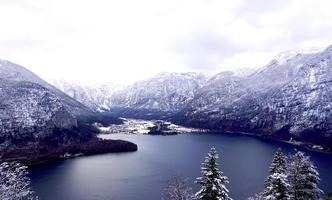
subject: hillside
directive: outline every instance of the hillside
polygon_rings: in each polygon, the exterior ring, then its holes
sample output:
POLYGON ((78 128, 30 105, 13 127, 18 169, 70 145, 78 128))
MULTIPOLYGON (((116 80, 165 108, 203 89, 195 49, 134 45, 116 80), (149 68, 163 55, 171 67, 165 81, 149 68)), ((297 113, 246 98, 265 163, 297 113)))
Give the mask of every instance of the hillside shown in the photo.
POLYGON ((24 160, 28 159, 24 155, 28 156, 34 151, 33 155, 37 157, 51 152, 64 145, 71 145, 89 141, 94 138, 98 131, 91 123, 98 122, 106 124, 113 123, 120 123, 120 120, 94 112, 74 99, 65 94, 23 67, 10 62, 1 60, 0 63, 0 160, 13 159, 18 159, 17 156, 24 160), (24 151, 19 154, 12 154, 7 152, 15 151, 22 148, 30 150, 24 151))

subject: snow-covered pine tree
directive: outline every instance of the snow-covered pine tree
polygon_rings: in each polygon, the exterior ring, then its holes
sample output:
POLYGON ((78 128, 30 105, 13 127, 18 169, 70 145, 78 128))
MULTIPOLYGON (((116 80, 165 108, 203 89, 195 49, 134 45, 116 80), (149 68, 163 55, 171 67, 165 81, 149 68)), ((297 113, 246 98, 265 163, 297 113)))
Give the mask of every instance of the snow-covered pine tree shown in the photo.
POLYGON ((307 156, 302 152, 299 151, 291 157, 288 169, 289 174, 288 175, 288 179, 291 185, 291 191, 292 199, 297 200, 318 200, 322 199, 323 194, 322 190, 318 188, 318 182, 320 181, 319 174, 308 156, 307 156))
POLYGON ((263 193, 263 198, 267 200, 289 200, 290 198, 290 188, 287 177, 287 172, 286 157, 283 153, 281 149, 278 149, 274 156, 274 157, 269 170, 269 174, 265 182, 265 189, 263 193))
POLYGON ((231 200, 231 199, 228 194, 228 190, 225 185, 229 183, 229 182, 227 177, 223 175, 223 172, 218 169, 217 158, 218 160, 218 155, 216 150, 212 147, 208 154, 208 155, 203 163, 201 168, 202 170, 202 177, 198 177, 196 183, 197 183, 201 185, 201 189, 195 195, 195 199, 204 200, 231 200))
POLYGON ((3 200, 35 200, 39 198, 34 195, 34 193, 31 188, 30 184, 31 184, 30 180, 27 175, 28 175, 27 167, 17 162, 4 162, 0 164, 0 199, 3 200))

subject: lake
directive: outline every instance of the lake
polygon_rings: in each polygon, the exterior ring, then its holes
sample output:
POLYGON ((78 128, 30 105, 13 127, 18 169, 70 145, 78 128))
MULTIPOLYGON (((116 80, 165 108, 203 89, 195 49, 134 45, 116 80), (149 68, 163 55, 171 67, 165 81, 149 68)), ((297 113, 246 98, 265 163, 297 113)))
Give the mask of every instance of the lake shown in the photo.
MULTIPOLYGON (((30 174, 32 181, 33 188, 42 200, 143 200, 160 200, 163 188, 171 177, 180 176, 188 178, 195 192, 200 188, 194 183, 195 178, 200 175, 200 167, 211 146, 215 146, 220 156, 219 167, 230 180, 228 187, 231 197, 236 200, 246 199, 256 193, 262 191, 267 172, 275 151, 280 147, 287 153, 293 153, 297 147, 284 143, 237 134, 233 135, 220 133, 204 134, 185 134, 169 136, 129 135, 119 134, 107 135, 111 138, 128 140, 138 144, 139 148, 138 152, 124 153, 114 153, 70 159, 57 162, 32 169, 30 174)), ((314 152, 301 149, 308 154, 317 167, 321 177, 320 187, 326 192, 332 192, 332 154, 314 152)))

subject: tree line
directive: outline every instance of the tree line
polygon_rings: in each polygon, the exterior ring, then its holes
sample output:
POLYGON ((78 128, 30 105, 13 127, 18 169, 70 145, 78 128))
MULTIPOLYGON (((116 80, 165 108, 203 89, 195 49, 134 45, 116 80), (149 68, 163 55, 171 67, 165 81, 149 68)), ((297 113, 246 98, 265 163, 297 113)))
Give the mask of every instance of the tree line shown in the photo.
MULTIPOLYGON (((265 181, 264 190, 260 193, 248 198, 248 200, 320 200, 324 199, 324 192, 317 186, 320 180, 318 171, 310 159, 310 157, 305 155, 302 151, 298 151, 293 155, 286 156, 281 149, 278 149, 275 154, 269 169, 269 173, 265 181)), ((194 194, 191 187, 188 186, 187 179, 179 178, 173 178, 165 188, 161 198, 164 200, 231 200, 227 186, 229 180, 218 167, 218 154, 215 148, 211 148, 205 160, 202 164, 201 171, 202 176, 197 178, 195 182, 200 185, 200 190, 194 194)))

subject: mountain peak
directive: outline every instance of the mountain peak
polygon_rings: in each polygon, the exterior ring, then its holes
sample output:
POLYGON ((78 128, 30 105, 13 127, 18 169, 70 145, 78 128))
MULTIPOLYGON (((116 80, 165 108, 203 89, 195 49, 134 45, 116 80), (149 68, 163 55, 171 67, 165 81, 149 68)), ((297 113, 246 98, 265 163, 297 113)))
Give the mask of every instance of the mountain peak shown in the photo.
POLYGON ((286 52, 282 52, 277 55, 273 60, 274 61, 275 61, 280 65, 282 65, 286 63, 291 59, 299 55, 300 55, 302 54, 298 51, 284 51, 286 52))
POLYGON ((25 81, 34 82, 42 85, 42 84, 46 83, 46 82, 42 80, 42 79, 32 72, 24 67, 20 65, 14 63, 7 60, 0 60, 0 78, 1 78, 13 81, 25 81))
POLYGON ((199 73, 191 72, 180 72, 182 73, 176 72, 163 72, 158 74, 153 78, 161 78, 178 77, 184 77, 193 78, 204 77, 204 75, 199 73))
POLYGON ((0 78, 8 81, 23 82, 21 81, 35 83, 49 90, 61 99, 67 108, 73 112, 77 114, 80 113, 89 113, 92 111, 80 103, 67 95, 52 85, 40 78, 40 77, 29 70, 22 66, 6 60, 0 60, 0 78))

